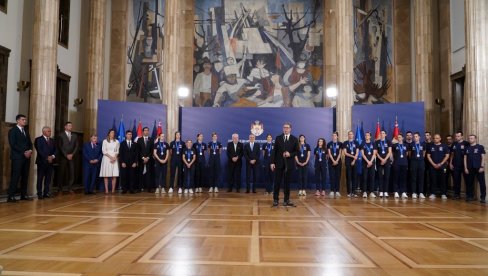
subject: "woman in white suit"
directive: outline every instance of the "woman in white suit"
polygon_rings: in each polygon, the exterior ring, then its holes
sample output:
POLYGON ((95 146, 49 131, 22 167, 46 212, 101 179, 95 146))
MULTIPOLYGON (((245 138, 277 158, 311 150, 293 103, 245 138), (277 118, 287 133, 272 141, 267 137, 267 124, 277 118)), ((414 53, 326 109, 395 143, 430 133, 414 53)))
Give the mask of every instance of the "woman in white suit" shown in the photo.
POLYGON ((119 170, 118 159, 119 149, 120 145, 117 139, 115 139, 115 130, 110 129, 108 133, 107 138, 103 140, 102 147, 102 152, 103 156, 101 164, 100 177, 104 177, 105 194, 109 194, 108 187, 108 178, 112 178, 112 187, 111 193, 115 193, 116 180, 119 175, 119 170))

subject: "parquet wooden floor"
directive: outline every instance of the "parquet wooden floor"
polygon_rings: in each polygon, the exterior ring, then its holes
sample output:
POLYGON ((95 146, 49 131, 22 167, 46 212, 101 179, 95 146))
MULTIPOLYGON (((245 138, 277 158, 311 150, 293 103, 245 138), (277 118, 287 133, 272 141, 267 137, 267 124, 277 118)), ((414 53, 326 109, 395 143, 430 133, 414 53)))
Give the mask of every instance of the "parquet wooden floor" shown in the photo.
POLYGON ((3 275, 267 275, 488 275, 488 207, 477 203, 466 203, 462 201, 373 199, 349 198, 333 199, 312 196, 291 198, 297 203, 297 208, 271 208, 272 198, 261 194, 238 194, 234 193, 200 194, 193 196, 141 194, 103 196, 65 195, 51 199, 0 205, 0 265, 4 267, 3 275))

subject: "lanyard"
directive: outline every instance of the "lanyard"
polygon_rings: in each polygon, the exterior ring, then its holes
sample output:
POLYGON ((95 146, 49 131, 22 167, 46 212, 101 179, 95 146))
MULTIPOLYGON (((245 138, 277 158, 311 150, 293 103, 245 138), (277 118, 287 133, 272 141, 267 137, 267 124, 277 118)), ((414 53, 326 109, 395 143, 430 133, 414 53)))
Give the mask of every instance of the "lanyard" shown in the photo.
POLYGON ((418 143, 415 143, 416 153, 417 151, 417 157, 420 157, 420 145, 419 147, 420 143, 416 144, 418 143))
POLYGON ((191 153, 192 151, 191 150, 187 150, 187 158, 189 162, 191 159, 191 153))
POLYGON ((371 153, 371 147, 367 144, 369 143, 365 143, 365 147, 367 150, 369 156, 371 153))
POLYGON ((322 161, 322 157, 323 153, 321 148, 318 149, 319 161, 322 161))
POLYGON ((305 144, 304 143, 301 147, 301 155, 303 158, 304 153, 306 146, 305 148, 305 144))
POLYGON ((353 153, 354 145, 354 143, 350 141, 348 141, 349 148, 351 152, 351 155, 353 153))
POLYGON ((179 154, 180 145, 180 141, 177 141, 176 143, 175 141, 176 147, 177 154, 179 154))
POLYGON ((202 144, 201 143, 197 143, 197 147, 200 154, 202 154, 202 144))
POLYGON ((162 155, 163 153, 164 148, 165 150, 165 146, 163 142, 162 144, 160 139, 159 143, 159 147, 161 152, 162 155))
POLYGON ((380 140, 380 144, 382 149, 382 153, 385 154, 385 141, 380 140))
POLYGON ((400 158, 403 158, 404 154, 403 156, 404 147, 403 149, 403 144, 398 144, 400 153, 400 158))
POLYGON ((212 148, 215 153, 217 148, 217 143, 213 142, 212 143, 212 148))
POLYGON ((335 142, 333 142, 333 149, 334 157, 336 155, 337 145, 337 143, 335 142))
POLYGON ((271 151, 272 147, 272 143, 267 143, 266 150, 267 148, 268 156, 270 156, 271 151))

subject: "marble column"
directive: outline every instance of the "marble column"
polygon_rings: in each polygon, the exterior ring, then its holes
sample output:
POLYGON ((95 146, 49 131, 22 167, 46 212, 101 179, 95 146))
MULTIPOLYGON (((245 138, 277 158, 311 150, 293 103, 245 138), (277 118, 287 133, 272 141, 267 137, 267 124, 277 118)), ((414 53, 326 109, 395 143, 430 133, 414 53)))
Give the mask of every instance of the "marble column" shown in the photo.
MULTIPOLYGON (((324 70, 325 74, 324 79, 324 94, 327 88, 337 88, 337 35, 336 0, 328 0, 324 2, 324 42, 324 70)), ((335 103, 335 99, 328 98, 325 94, 324 97, 324 106, 331 107, 335 103)))
POLYGON ((425 124, 426 130, 435 131, 434 104, 434 68, 433 59, 434 61, 433 44, 434 40, 433 27, 434 22, 432 9, 433 1, 419 0, 414 0, 413 6, 414 4, 415 40, 415 61, 416 89, 417 101, 423 101, 425 104, 425 124))
POLYGON ((351 129, 351 118, 354 92, 353 88, 353 19, 352 15, 353 7, 352 2, 348 1, 337 1, 336 4, 337 10, 336 14, 337 26, 337 86, 338 92, 336 110, 336 128, 339 133, 339 140, 347 140, 347 131, 351 129))
MULTIPOLYGON (((485 150, 488 146, 488 109, 487 105, 488 101, 488 42, 487 38, 488 34, 488 2, 485 0, 465 0, 466 43, 466 72, 464 96, 464 118, 463 123, 466 136, 470 134, 474 134, 478 136, 479 143, 485 146, 485 150)), ((485 179, 487 176, 487 170, 485 169, 485 179)), ((485 161, 485 168, 488 165, 485 161)))
POLYGON ((179 25, 178 16, 180 12, 179 9, 180 0, 166 0, 165 12, 164 45, 163 49, 164 53, 162 76, 163 84, 163 97, 162 101, 167 107, 167 140, 173 140, 173 133, 178 130, 179 110, 178 97, 177 92, 178 84, 176 80, 178 79, 178 59, 179 47, 178 43, 179 29, 179 25))
POLYGON ((128 0, 112 0, 110 40, 110 64, 109 87, 108 97, 110 100, 125 101, 127 100, 126 88, 127 88, 126 78, 127 56, 127 35, 128 13, 128 0))
POLYGON ((91 134, 96 132, 97 121, 98 99, 103 99, 104 67, 104 46, 105 26, 106 0, 90 0, 88 44, 87 89, 85 97, 84 136, 85 140, 88 140, 91 134))
MULTIPOLYGON (((59 4, 59 0, 35 0, 34 15, 33 40, 31 79, 30 102, 28 120, 30 134, 32 139, 42 134, 42 128, 45 126, 50 126, 54 134, 55 113, 57 62, 58 16, 59 4)), ((36 193, 36 186, 37 176, 35 163, 36 153, 35 150, 31 160, 28 194, 32 195, 36 193)))

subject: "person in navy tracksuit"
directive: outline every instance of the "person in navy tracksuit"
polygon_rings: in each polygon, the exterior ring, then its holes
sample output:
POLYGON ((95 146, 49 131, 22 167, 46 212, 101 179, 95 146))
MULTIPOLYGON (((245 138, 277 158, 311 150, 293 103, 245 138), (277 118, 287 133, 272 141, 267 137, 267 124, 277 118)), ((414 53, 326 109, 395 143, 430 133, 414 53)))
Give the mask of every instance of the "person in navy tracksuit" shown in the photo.
POLYGON ((395 172, 395 182, 394 180, 395 192, 394 197, 399 198, 401 194, 401 198, 408 198, 406 191, 407 172, 408 166, 408 159, 407 154, 408 150, 407 146, 403 141, 403 134, 398 134, 397 138, 399 142, 393 145, 393 165, 395 172))
POLYGON ((375 147, 377 151, 377 157, 376 155, 377 160, 379 180, 379 197, 388 197, 389 182, 390 176, 391 167, 392 145, 390 141, 386 139, 386 131, 382 130, 380 134, 380 139, 376 141, 375 147))
POLYGON ((338 141, 338 132, 334 132, 332 135, 332 140, 327 145, 329 160, 329 169, 331 184, 331 191, 328 197, 334 198, 338 198, 341 196, 339 190, 340 192, 341 167, 342 169, 341 157, 342 147, 342 143, 338 141))
POLYGON ((431 166, 430 172, 431 176, 431 194, 429 198, 434 199, 436 198, 436 193, 440 192, 443 199, 447 199, 446 192, 447 194, 447 189, 445 179, 446 172, 447 168, 447 164, 449 159, 449 147, 445 144, 441 143, 441 136, 438 134, 434 134, 434 143, 429 146, 427 152, 427 159, 431 166))
POLYGON ((464 157, 466 149, 470 146, 469 142, 464 140, 463 133, 459 130, 455 135, 456 142, 454 142, 451 148, 451 152, 449 166, 452 173, 454 194, 454 199, 460 199, 461 185, 461 177, 463 177, 466 184, 467 180, 467 174, 465 174, 464 165, 464 157))
POLYGON ((213 132, 212 135, 212 141, 208 143, 209 157, 208 168, 209 166, 209 193, 218 193, 218 189, 220 180, 221 159, 220 156, 222 148, 222 144, 218 141, 218 137, 217 133, 213 132))
POLYGON ((274 148, 273 138, 271 134, 268 134, 266 138, 267 142, 262 145, 263 159, 262 165, 264 173, 265 190, 265 194, 269 194, 272 193, 273 189, 274 181, 274 173, 271 169, 270 167, 271 163, 271 155, 272 151, 274 148))
POLYGON ((410 146, 409 150, 410 160, 410 176, 412 196, 413 200, 417 198, 417 195, 421 199, 425 199, 424 190, 424 183, 425 163, 426 147, 426 143, 420 141, 420 134, 417 132, 413 135, 414 139, 410 146))
POLYGON ((345 158, 346 172, 346 177, 347 189, 348 197, 356 197, 355 191, 357 187, 357 179, 356 162, 358 158, 359 148, 358 142, 354 140, 354 134, 351 130, 348 133, 348 141, 343 143, 343 149, 345 158))
POLYGON ((313 152, 315 157, 314 168, 315 166, 316 189, 315 196, 326 196, 326 191, 328 187, 326 187, 326 177, 328 153, 327 151, 326 142, 324 138, 319 138, 313 152))
POLYGON ((485 172, 485 151, 484 146, 477 144, 477 137, 474 135, 470 135, 468 139, 469 139, 470 146, 466 149, 466 153, 464 159, 465 168, 465 172, 468 176, 468 179, 466 187, 466 191, 467 197, 466 201, 470 201, 474 200, 474 181, 476 177, 480 186, 480 203, 486 203, 486 195, 485 172))

